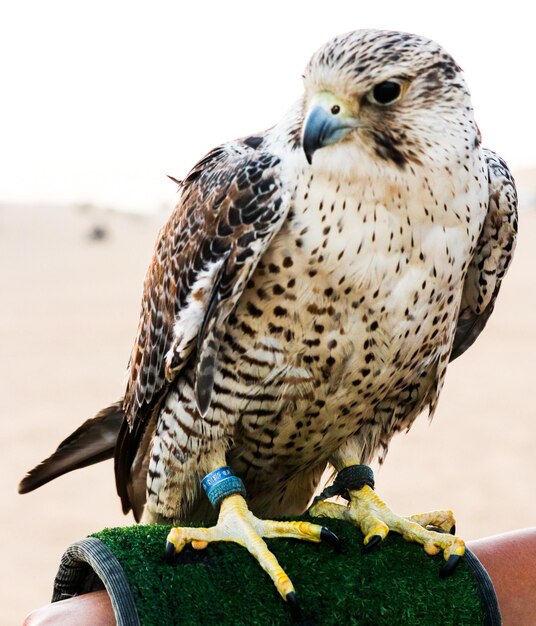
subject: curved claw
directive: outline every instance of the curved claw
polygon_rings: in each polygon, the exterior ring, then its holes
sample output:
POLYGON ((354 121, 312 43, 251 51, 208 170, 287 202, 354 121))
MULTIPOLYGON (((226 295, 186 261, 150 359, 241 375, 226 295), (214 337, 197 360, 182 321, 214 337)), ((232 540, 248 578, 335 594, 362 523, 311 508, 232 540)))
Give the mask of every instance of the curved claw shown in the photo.
POLYGON ((176 550, 174 545, 172 542, 168 541, 166 544, 165 557, 166 562, 170 565, 175 565, 176 563, 176 550))
POLYGON ((453 524, 449 531, 449 532, 451 535, 455 535, 456 533, 456 526, 457 525, 453 524))
POLYGON ((461 555, 452 554, 448 559, 441 569, 439 573, 440 578, 445 578, 449 576, 453 573, 457 566, 461 558, 461 555))
POLYGON ((379 535, 372 535, 370 539, 367 544, 363 545, 362 549, 362 553, 366 553, 372 550, 373 549, 382 542, 383 538, 379 535))
POLYGON ((297 596, 295 591, 291 591, 286 596, 286 600, 289 606, 292 617, 295 622, 301 619, 302 613, 298 601, 297 596))
POLYGON ((342 547, 342 543, 335 533, 333 533, 330 529, 326 527, 321 527, 320 537, 321 541, 326 542, 334 548, 336 552, 340 552, 342 547))

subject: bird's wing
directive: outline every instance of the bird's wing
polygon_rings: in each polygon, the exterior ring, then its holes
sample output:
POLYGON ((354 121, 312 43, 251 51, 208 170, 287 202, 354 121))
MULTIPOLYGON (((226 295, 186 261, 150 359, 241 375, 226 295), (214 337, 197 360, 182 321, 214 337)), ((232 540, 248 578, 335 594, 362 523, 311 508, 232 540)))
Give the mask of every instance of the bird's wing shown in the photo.
POLYGON ((124 408, 130 423, 135 422, 139 408, 152 404, 166 384, 170 383, 192 355, 196 353, 196 394, 201 414, 208 409, 213 381, 214 365, 218 349, 217 330, 232 310, 264 251, 283 223, 289 206, 290 194, 286 193, 279 175, 279 158, 267 152, 249 147, 247 143, 236 142, 215 149, 196 165, 182 184, 180 200, 173 214, 161 232, 145 283, 139 327, 130 361, 124 408))
POLYGON ((132 471, 147 432, 154 428, 158 410, 166 389, 191 357, 195 359, 197 405, 202 415, 209 409, 221 329, 237 302, 263 253, 282 225, 288 212, 291 196, 280 178, 280 158, 263 149, 263 138, 259 136, 224 145, 212 151, 196 165, 182 183, 177 207, 162 230, 146 277, 138 330, 130 361, 124 405, 126 419, 119 434, 115 455, 116 485, 126 513, 134 504, 132 471))
POLYGON ((484 328, 494 308, 503 278, 510 264, 514 252, 518 227, 517 212, 517 195, 514 181, 504 161, 492 151, 484 150, 485 158, 488 170, 489 190, 488 210, 476 249, 468 270, 464 286, 458 322, 450 359, 452 361, 465 352, 474 342, 484 328))
POLYGON ((118 435, 124 415, 121 401, 102 410, 93 418, 86 421, 74 432, 61 442, 55 452, 27 473, 20 483, 18 489, 21 494, 32 491, 54 479, 69 472, 109 459, 113 457, 118 435))

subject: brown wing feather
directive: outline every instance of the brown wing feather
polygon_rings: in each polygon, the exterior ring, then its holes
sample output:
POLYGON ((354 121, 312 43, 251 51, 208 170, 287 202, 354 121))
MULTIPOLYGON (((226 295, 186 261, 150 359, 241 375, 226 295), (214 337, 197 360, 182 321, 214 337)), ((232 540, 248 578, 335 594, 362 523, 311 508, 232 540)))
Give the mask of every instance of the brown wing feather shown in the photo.
POLYGON ((518 228, 517 209, 517 196, 514 180, 504 162, 497 154, 485 149, 485 157, 488 168, 489 186, 489 200, 488 211, 478 243, 466 277, 457 328, 450 359, 452 361, 462 354, 472 345, 484 328, 494 308, 503 278, 511 262, 514 252, 518 228))
POLYGON ((20 494, 29 492, 64 474, 99 462, 113 457, 117 439, 123 418, 122 402, 118 402, 102 410, 93 418, 85 421, 78 429, 61 442, 54 453, 31 470, 27 474, 20 482, 18 489, 20 494))
POLYGON ((219 343, 218 329, 233 309, 262 254, 282 225, 289 207, 289 195, 284 192, 279 175, 279 158, 262 150, 262 141, 254 149, 241 141, 216 148, 197 164, 183 182, 178 205, 160 234, 146 278, 138 331, 131 356, 124 408, 129 427, 123 426, 116 452, 116 482, 125 509, 131 508, 128 492, 130 468, 152 415, 152 410, 164 395, 167 387, 191 358, 196 358, 196 391, 200 412, 204 414, 209 407, 219 343))
POLYGON ((136 521, 140 522, 146 500, 147 481, 146 477, 150 458, 151 446, 159 410, 163 397, 161 393, 161 398, 152 407, 146 406, 141 408, 132 428, 125 418, 118 430, 115 452, 114 466, 117 492, 121 500, 123 513, 127 514, 132 509, 136 521))
POLYGON ((160 235, 146 279, 138 331, 130 361, 129 377, 125 398, 125 410, 130 422, 134 421, 139 407, 150 403, 166 384, 181 370, 199 341, 198 334, 205 321, 204 316, 215 293, 219 304, 212 312, 219 314, 222 306, 238 295, 263 251, 284 220, 288 202, 284 202, 277 168, 279 160, 271 154, 256 151, 242 144, 239 149, 230 144, 213 151, 197 164, 184 182, 179 203, 160 235), (208 274, 205 283, 201 281, 208 274))

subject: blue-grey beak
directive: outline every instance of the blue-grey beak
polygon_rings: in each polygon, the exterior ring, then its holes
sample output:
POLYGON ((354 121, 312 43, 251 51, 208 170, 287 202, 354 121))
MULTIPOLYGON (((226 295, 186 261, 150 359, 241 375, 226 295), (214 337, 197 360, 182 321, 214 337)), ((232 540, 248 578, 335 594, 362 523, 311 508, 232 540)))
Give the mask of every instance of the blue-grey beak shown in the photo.
POLYGON ((305 121, 303 130, 302 143, 307 160, 311 165, 314 152, 318 149, 337 142, 345 136, 354 128, 359 126, 357 120, 345 116, 339 108, 336 114, 321 105, 316 105, 310 111, 305 121))

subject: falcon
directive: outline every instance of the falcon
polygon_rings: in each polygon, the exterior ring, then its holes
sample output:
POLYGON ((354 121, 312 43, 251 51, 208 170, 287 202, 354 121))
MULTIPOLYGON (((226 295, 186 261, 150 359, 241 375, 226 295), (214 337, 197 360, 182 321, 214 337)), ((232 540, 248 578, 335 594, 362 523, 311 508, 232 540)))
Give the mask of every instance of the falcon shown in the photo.
POLYGON ((65 472, 115 455, 116 483, 124 508, 146 523, 175 522, 166 546, 170 560, 188 544, 201 550, 213 541, 233 541, 247 547, 272 579, 282 597, 297 607, 295 588, 263 540, 267 537, 287 537, 336 543, 336 536, 315 523, 272 521, 306 511, 328 465, 338 473, 334 482, 309 509, 314 516, 344 518, 362 528, 368 547, 379 543, 391 529, 422 545, 430 555, 443 551, 447 574, 465 550, 461 538, 429 529, 431 525, 449 531, 455 522, 450 510, 399 518, 377 497, 368 464, 378 457, 382 462, 393 434, 408 429, 423 410, 433 415, 448 365, 474 342, 489 318, 513 253, 517 231, 516 190, 507 166, 495 153, 482 148, 469 93, 459 65, 437 44, 421 36, 391 31, 362 30, 335 37, 315 53, 304 71, 304 94, 274 128, 219 146, 200 161, 180 184, 179 204, 160 233, 145 283, 139 325, 130 361, 124 398, 87 422, 21 482, 20 491, 28 491, 65 472), (213 527, 180 527, 180 521, 197 522, 215 518, 213 527), (348 505, 324 500, 333 494, 346 496, 348 505))

